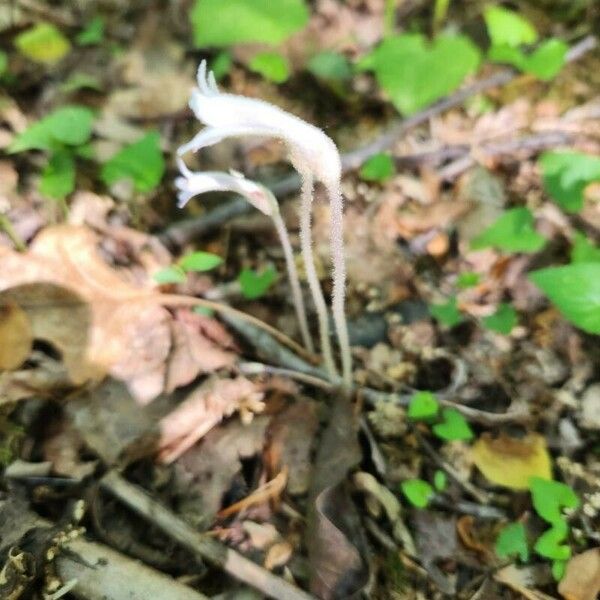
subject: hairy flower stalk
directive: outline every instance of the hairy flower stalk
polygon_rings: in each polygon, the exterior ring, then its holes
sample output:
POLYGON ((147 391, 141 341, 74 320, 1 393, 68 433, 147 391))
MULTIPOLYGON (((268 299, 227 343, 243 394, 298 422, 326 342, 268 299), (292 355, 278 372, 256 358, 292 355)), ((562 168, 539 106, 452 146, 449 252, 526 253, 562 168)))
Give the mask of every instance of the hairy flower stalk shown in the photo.
POLYGON ((183 176, 176 179, 175 183, 179 191, 178 196, 178 207, 182 207, 192 198, 197 195, 214 191, 221 191, 237 193, 243 197, 256 208, 272 219, 283 250, 295 309, 304 346, 311 352, 314 352, 314 346, 310 335, 305 308, 291 244, 288 232, 279 210, 279 206, 273 194, 266 187, 245 178, 240 174, 229 174, 221 172, 193 172, 189 170, 183 161, 179 157, 178 166, 183 176))
POLYGON ((314 190, 313 183, 318 181, 326 188, 331 210, 331 252, 333 267, 333 284, 332 309, 338 341, 342 358, 343 382, 346 387, 351 386, 351 358, 345 313, 345 266, 343 232, 343 200, 341 192, 341 164, 339 154, 334 143, 322 130, 279 108, 261 100, 220 93, 212 73, 207 73, 205 60, 198 69, 198 88, 193 91, 190 105, 196 116, 206 127, 189 142, 178 149, 178 156, 219 142, 229 137, 256 136, 274 137, 283 141, 287 147, 290 162, 303 178, 301 221, 302 254, 309 281, 309 285, 318 315, 322 351, 327 369, 331 377, 335 379, 335 367, 329 342, 328 321, 322 293, 315 273, 311 241, 311 209, 314 190))

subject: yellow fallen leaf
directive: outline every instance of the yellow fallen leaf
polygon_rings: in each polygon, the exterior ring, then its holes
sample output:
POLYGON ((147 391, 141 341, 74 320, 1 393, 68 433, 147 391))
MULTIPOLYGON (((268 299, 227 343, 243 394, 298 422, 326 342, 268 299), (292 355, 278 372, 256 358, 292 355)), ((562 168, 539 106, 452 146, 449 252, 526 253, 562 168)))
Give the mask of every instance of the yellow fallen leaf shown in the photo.
POLYGON ((65 56, 70 50, 71 46, 69 41, 54 25, 47 23, 39 23, 30 29, 18 35, 15 41, 15 45, 22 54, 28 58, 34 61, 47 64, 52 64, 57 62, 65 56))
POLYGON ((527 489, 530 477, 535 476, 547 479, 552 479, 551 462, 544 437, 536 434, 531 434, 521 439, 513 438, 503 435, 497 438, 493 438, 488 434, 484 434, 475 443, 472 448, 472 454, 474 463, 486 478, 492 483, 514 489, 527 489))
POLYGON ((569 561, 566 567, 565 575, 559 585, 559 592, 565 600, 596 600, 597 596, 600 591, 600 548, 595 548, 574 556, 569 561))

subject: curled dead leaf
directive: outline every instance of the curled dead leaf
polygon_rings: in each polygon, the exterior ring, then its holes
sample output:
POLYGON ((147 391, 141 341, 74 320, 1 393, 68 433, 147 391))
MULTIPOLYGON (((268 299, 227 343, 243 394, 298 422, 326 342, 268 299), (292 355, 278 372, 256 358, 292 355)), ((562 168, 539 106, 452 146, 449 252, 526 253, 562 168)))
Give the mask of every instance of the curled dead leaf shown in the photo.
POLYGON ((565 600, 596 600, 598 593, 600 593, 600 548, 594 548, 572 557, 567 564, 565 574, 559 585, 559 592, 565 600))
POLYGON ((474 444, 472 448, 472 455, 474 463, 486 478, 492 483, 514 489, 527 489, 530 477, 535 476, 547 479, 552 479, 551 460, 547 449, 545 437, 537 434, 530 434, 520 439, 512 438, 505 435, 493 438, 488 434, 483 434, 474 444))

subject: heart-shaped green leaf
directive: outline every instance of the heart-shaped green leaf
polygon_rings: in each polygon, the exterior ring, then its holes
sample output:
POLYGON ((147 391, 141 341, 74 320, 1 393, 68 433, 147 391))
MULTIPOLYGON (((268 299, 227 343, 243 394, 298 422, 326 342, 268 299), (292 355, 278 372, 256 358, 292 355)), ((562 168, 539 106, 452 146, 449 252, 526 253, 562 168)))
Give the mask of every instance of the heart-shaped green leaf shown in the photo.
POLYGON ((526 562, 529 558, 529 552, 524 524, 517 522, 505 526, 501 531, 495 543, 495 551, 499 558, 508 558, 515 555, 519 556, 522 562, 526 562))
POLYGON ((531 477, 529 485, 532 497, 532 503, 538 515, 551 524, 562 522, 562 509, 566 508, 573 509, 579 507, 579 498, 571 488, 563 483, 538 477, 531 477))
POLYGON ((488 247, 493 247, 510 252, 523 252, 527 253, 539 251, 546 244, 546 239, 534 230, 534 217, 527 208, 520 207, 511 209, 502 214, 496 222, 471 241, 471 248, 476 250, 488 247))
POLYGON ((483 318, 483 324, 488 329, 505 335, 509 334, 518 322, 517 314, 514 308, 509 304, 505 303, 501 303, 495 313, 489 316, 483 318))
POLYGON ((389 95, 393 103, 399 111, 406 115, 412 114, 455 90, 468 75, 475 72, 480 62, 480 52, 467 36, 455 36, 445 35, 437 37, 430 45, 422 34, 405 34, 386 38, 373 52, 363 58, 358 65, 358 69, 374 71, 379 84, 389 95))
POLYGON ((469 425, 461 413, 452 408, 446 408, 442 410, 442 422, 433 426, 433 432, 440 438, 448 441, 461 440, 468 440, 473 438, 473 433, 469 425))
POLYGON ((429 419, 435 417, 439 410, 439 404, 434 394, 428 391, 419 391, 412 395, 408 409, 408 418, 416 420, 429 419))
POLYGON ((419 479, 410 479, 401 483, 401 490, 412 505, 418 508, 425 508, 434 495, 434 491, 431 485, 426 481, 419 479))
POLYGON ((178 264, 185 272, 193 271, 198 272, 203 272, 211 270, 222 264, 223 260, 220 256, 207 252, 198 251, 190 254, 188 254, 179 259, 178 264))
POLYGON ((554 523, 552 527, 544 532, 538 539, 535 544, 534 549, 539 555, 550 559, 562 561, 567 560, 571 555, 571 548, 567 545, 562 543, 567 537, 569 529, 567 524, 564 520, 560 520, 554 523))
POLYGON ((600 262, 582 262, 560 267, 551 267, 530 273, 529 277, 550 299, 567 319, 580 328, 589 333, 600 334, 600 262))
POLYGON ((260 273, 258 273, 250 269, 244 269, 239 275, 238 280, 241 286, 242 293, 246 299, 255 299, 264 295, 277 278, 277 273, 274 267, 270 266, 260 273))

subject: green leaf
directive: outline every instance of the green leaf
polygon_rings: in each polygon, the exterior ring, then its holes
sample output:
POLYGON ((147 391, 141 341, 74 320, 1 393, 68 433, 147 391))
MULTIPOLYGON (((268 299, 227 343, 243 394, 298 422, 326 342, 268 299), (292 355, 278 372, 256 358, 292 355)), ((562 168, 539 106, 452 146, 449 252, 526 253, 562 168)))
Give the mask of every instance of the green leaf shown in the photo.
POLYGON ((560 581, 564 577, 566 569, 567 561, 563 560, 554 560, 552 564, 551 569, 552 574, 555 581, 560 581))
POLYGON ((76 37, 76 41, 80 46, 93 45, 98 44, 103 41, 105 27, 104 20, 101 16, 97 16, 92 19, 76 37))
POLYGON ((544 187, 550 196, 565 210, 569 212, 577 212, 582 209, 584 201, 584 191, 588 184, 600 180, 600 157, 578 152, 546 152, 540 157, 539 164, 542 171, 544 187))
POLYGON ((600 334, 600 263, 586 263, 582 262, 560 267, 552 267, 535 271, 529 274, 529 278, 546 294, 564 316, 576 326, 589 333, 600 334))
POLYGON ((117 181, 124 179, 132 179, 137 192, 149 192, 158 185, 162 178, 165 168, 165 164, 160 145, 160 135, 156 132, 149 132, 138 141, 126 146, 106 162, 102 167, 101 174, 102 179, 107 185, 111 185, 117 181))
POLYGON ((395 165, 391 156, 383 153, 379 153, 368 159, 363 165, 360 170, 360 176, 367 181, 371 181, 384 182, 394 175, 395 171, 395 165))
POLYGON ((527 55, 521 67, 524 72, 531 74, 544 81, 550 80, 557 75, 565 64, 567 53, 569 48, 567 44, 561 40, 553 38, 545 41, 532 53, 527 55))
POLYGON ((94 113, 86 107, 74 105, 69 105, 56 110, 30 126, 17 137, 10 145, 9 152, 13 153, 33 149, 48 150, 63 144, 70 145, 80 145, 86 143, 91 136, 94 113))
POLYGON ((488 59, 493 62, 509 64, 522 71, 531 74, 544 81, 552 79, 561 69, 564 66, 568 49, 568 45, 560 40, 552 38, 542 43, 537 49, 530 53, 527 53, 520 49, 508 46, 495 46, 491 47, 488 53, 488 59))
POLYGON ((405 115, 409 115, 432 103, 453 91, 462 83, 466 76, 475 72, 480 62, 480 52, 468 37, 444 35, 437 37, 430 45, 422 34, 405 34, 387 38, 373 51, 362 59, 357 66, 359 70, 373 70, 380 86, 387 92, 396 108, 405 115))
POLYGON ((546 239, 535 231, 533 214, 526 208, 521 207, 511 209, 502 214, 499 219, 481 234, 473 239, 470 247, 475 250, 490 247, 510 252, 520 252, 529 253, 538 251, 545 245, 546 239))
POLYGON ((566 508, 570 509, 574 509, 578 507, 580 503, 579 499, 573 489, 564 483, 545 479, 538 477, 531 477, 529 484, 533 506, 539 516, 550 524, 563 523, 562 509, 566 508))
POLYGON ((439 404, 434 394, 428 391, 420 391, 415 393, 414 393, 410 400, 408 411, 408 418, 415 420, 429 419, 436 416, 439 410, 439 404))
POLYGON ((411 479, 401 482, 401 488, 403 493, 412 505, 418 508, 425 508, 434 495, 434 491, 431 485, 427 482, 420 479, 411 479))
POLYGON ((343 81, 348 80, 352 78, 352 70, 347 58, 343 55, 339 53, 331 51, 324 51, 313 56, 308 63, 308 69, 314 76, 324 80, 343 81))
POLYGON ((463 321, 463 317, 458 308, 456 297, 451 297, 446 304, 433 304, 429 306, 429 310, 432 316, 445 326, 452 327, 463 321))
POLYGON ((173 265, 160 270, 154 274, 153 278, 159 285, 182 283, 186 281, 186 275, 182 268, 177 265, 173 265))
POLYGON ((84 73, 73 73, 60 87, 61 91, 65 93, 71 93, 83 89, 90 89, 96 91, 101 91, 102 87, 98 78, 92 75, 84 73))
POLYGON ((554 560, 565 561, 569 559, 571 555, 571 549, 568 545, 561 543, 567 538, 569 530, 567 523, 563 520, 559 520, 554 523, 552 527, 544 532, 537 540, 534 547, 535 551, 541 556, 554 560))
POLYGON ((194 40, 197 47, 215 46, 224 47, 247 42, 260 42, 275 45, 280 43, 308 23, 309 12, 304 0, 226 0, 196 0, 190 14, 194 40))
POLYGON ((67 147, 54 152, 42 173, 39 190, 42 194, 51 198, 58 199, 63 199, 74 190, 75 184, 75 161, 72 153, 67 147))
POLYGON ((523 524, 519 522, 515 522, 504 527, 499 534, 495 544, 495 551, 498 557, 502 559, 514 556, 518 556, 522 562, 527 562, 529 558, 529 552, 525 528, 523 524))
POLYGON ((483 323, 486 328, 504 335, 508 335, 516 325, 518 321, 517 314, 514 308, 509 304, 505 303, 501 303, 498 307, 497 311, 492 315, 483 318, 483 323))
POLYGON ((247 268, 242 270, 238 278, 241 288, 242 293, 246 299, 255 299, 264 295, 277 278, 277 272, 273 266, 269 266, 268 268, 259 273, 247 268))
POLYGON ((211 270, 217 267, 223 263, 223 259, 219 256, 211 253, 199 251, 184 256, 178 261, 178 265, 186 272, 192 271, 197 272, 203 272, 211 270))
POLYGON ((433 426, 433 431, 438 437, 447 441, 462 440, 469 440, 473 438, 473 433, 469 425, 461 413, 452 408, 443 408, 442 413, 443 421, 433 426))
POLYGON ((600 262, 600 247, 597 246, 583 234, 579 232, 575 232, 570 258, 571 258, 571 263, 579 263, 600 262))
POLYGON ((210 69, 213 73, 217 81, 219 81, 224 77, 229 74, 232 64, 232 58, 230 53, 226 51, 220 51, 210 63, 210 69))
POLYGON ((289 78, 290 72, 290 65, 286 58, 278 52, 262 52, 255 55, 251 60, 248 67, 253 71, 261 75, 268 80, 277 83, 283 83, 289 78))
POLYGON ((466 289, 478 285, 480 281, 480 274, 473 272, 464 272, 459 275, 457 279, 457 287, 461 289, 466 289))
POLYGON ((8 54, 0 49, 0 77, 6 73, 8 69, 8 54))
POLYGON ((434 474, 434 486, 437 491, 442 492, 446 489, 447 485, 447 477, 445 472, 441 470, 436 470, 434 474))
POLYGON ((20 52, 26 57, 34 61, 47 64, 54 64, 64 57, 69 51, 71 47, 69 40, 53 25, 49 23, 38 23, 31 28, 18 35, 15 40, 15 45, 20 52))
POLYGON ((531 44, 537 41, 537 32, 531 23, 526 19, 514 11, 498 6, 490 6, 484 10, 484 18, 492 46, 500 46, 517 47, 524 44, 531 44))

